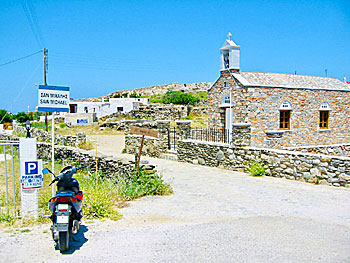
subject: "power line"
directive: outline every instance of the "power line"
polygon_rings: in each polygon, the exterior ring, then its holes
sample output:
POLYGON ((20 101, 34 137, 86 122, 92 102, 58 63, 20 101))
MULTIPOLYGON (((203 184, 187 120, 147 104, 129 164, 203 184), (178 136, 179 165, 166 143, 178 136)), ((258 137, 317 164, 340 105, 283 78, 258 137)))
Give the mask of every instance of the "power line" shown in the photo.
POLYGON ((32 3, 31 0, 21 0, 22 7, 27 18, 27 20, 31 29, 32 33, 33 33, 39 47, 42 48, 44 43, 44 42, 40 28, 35 11, 32 3))
POLYGON ((2 66, 10 64, 23 59, 30 57, 39 53, 43 52, 43 50, 39 50, 41 51, 38 51, 29 55, 19 58, 13 60, 2 64, 0 64, 0 66, 2 66))

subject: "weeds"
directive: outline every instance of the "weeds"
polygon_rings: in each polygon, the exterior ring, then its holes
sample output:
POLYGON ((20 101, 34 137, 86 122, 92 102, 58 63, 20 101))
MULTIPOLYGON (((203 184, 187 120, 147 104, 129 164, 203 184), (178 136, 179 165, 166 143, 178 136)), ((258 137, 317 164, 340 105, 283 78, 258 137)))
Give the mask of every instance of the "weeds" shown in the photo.
POLYGON ((126 179, 119 177, 117 187, 118 185, 119 193, 120 197, 125 200, 132 200, 143 196, 150 195, 168 195, 173 193, 171 186, 163 181, 162 177, 153 173, 148 175, 146 171, 139 170, 137 174, 136 172, 130 179, 126 179))
POLYGON ((252 161, 246 168, 245 170, 251 174, 253 176, 264 176, 266 173, 263 163, 255 161, 252 161))
POLYGON ((79 178, 81 189, 84 194, 83 209, 83 214, 85 214, 88 219, 95 218, 99 219, 104 218, 108 218, 113 220, 117 220, 122 217, 120 213, 113 208, 115 204, 119 198, 117 190, 115 185, 113 181, 109 179, 105 178, 98 178, 98 182, 95 176, 90 176, 85 174, 79 178))
POLYGON ((89 141, 84 141, 86 142, 81 142, 76 146, 79 148, 86 150, 91 150, 95 148, 94 144, 93 143, 89 141))

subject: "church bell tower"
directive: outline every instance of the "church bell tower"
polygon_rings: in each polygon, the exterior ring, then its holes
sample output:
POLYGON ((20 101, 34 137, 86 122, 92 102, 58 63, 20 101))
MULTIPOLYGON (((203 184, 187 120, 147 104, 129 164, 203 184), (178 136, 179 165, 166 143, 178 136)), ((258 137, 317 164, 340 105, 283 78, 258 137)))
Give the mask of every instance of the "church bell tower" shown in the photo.
POLYGON ((240 69, 240 46, 236 45, 231 39, 232 34, 229 31, 228 36, 228 37, 224 43, 224 44, 220 50, 221 56, 221 63, 220 70, 222 71, 230 69, 237 71, 241 70, 240 69))

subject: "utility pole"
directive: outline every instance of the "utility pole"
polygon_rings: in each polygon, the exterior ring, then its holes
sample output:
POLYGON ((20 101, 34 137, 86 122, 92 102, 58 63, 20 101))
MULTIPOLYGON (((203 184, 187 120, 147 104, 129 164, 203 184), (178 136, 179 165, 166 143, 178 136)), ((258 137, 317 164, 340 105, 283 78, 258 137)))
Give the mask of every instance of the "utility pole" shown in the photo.
POLYGON ((45 47, 43 51, 44 57, 44 85, 47 85, 47 77, 46 77, 48 65, 47 60, 48 51, 45 47))
MULTIPOLYGON (((48 51, 45 47, 43 51, 44 59, 44 85, 47 85, 46 70, 47 72, 47 57, 48 51)), ((46 132, 48 132, 48 127, 47 112, 45 112, 45 124, 46 132)))

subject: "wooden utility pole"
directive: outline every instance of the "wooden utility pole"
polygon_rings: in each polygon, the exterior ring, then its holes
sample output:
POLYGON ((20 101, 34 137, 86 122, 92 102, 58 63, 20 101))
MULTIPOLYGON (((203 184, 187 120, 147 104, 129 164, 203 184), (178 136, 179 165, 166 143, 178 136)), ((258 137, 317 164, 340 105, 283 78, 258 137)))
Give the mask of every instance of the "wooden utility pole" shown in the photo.
MULTIPOLYGON (((48 51, 45 47, 43 51, 44 57, 44 85, 47 85, 46 70, 47 72, 47 55, 48 51)), ((48 127, 47 112, 45 112, 45 124, 46 132, 48 132, 48 127)))

